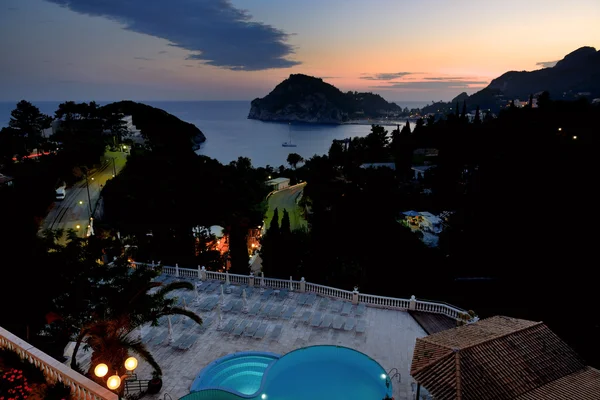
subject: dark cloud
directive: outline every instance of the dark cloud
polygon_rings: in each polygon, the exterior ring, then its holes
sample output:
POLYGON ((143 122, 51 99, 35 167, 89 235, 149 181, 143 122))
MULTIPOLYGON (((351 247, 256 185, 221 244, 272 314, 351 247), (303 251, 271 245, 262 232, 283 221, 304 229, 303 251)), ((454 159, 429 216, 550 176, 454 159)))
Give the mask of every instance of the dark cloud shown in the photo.
POLYGON ((395 82, 388 85, 370 86, 371 88, 384 89, 399 89, 422 90, 432 90, 455 89, 466 89, 470 88, 470 85, 480 85, 487 84, 487 81, 468 81, 446 80, 445 81, 439 80, 430 80, 426 81, 395 82))
POLYGON ((193 52, 189 59, 199 60, 210 65, 227 69, 251 71, 291 67, 301 63, 284 58, 294 53, 293 47, 287 42, 289 34, 270 25, 251 20, 251 15, 246 11, 235 8, 228 0, 172 0, 168 2, 161 0, 45 0, 85 15, 100 16, 122 23, 126 29, 136 32, 166 39, 173 45, 193 52))
POLYGON ((144 57, 134 57, 134 59, 139 60, 150 61, 155 59, 144 57))
POLYGON ((168 52, 165 50, 161 50, 163 51, 159 51, 158 54, 165 54, 168 52))
POLYGON ((187 64, 183 66, 190 68, 188 67, 194 67, 194 65, 187 64))
POLYGON ((341 77, 333 76, 322 76, 317 78, 324 79, 338 79, 341 77))
POLYGON ((365 80, 388 81, 396 79, 401 78, 407 75, 413 74, 415 73, 409 72, 398 72, 396 73, 379 73, 374 75, 364 74, 359 78, 365 80))
POLYGON ((424 80, 439 81, 462 81, 469 80, 469 78, 465 77, 425 77, 424 80))
POLYGON ((555 60, 557 61, 548 61, 538 62, 537 61, 536 66, 541 66, 539 67, 545 68, 554 67, 559 60, 555 60))

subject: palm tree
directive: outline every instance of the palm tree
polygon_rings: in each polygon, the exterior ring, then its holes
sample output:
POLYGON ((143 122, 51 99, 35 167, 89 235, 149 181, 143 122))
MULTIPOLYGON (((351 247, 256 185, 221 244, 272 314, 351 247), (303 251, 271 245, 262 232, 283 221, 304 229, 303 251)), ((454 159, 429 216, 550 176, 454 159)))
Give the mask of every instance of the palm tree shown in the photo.
POLYGON ((150 281, 158 273, 142 266, 132 270, 127 264, 120 264, 106 269, 111 273, 97 285, 98 293, 97 297, 98 301, 92 310, 94 318, 85 324, 78 333, 70 366, 78 371, 76 356, 82 341, 92 349, 92 366, 88 374, 92 376, 93 368, 100 359, 119 373, 123 372, 123 366, 129 352, 135 353, 152 366, 158 375, 162 375, 161 368, 141 341, 131 333, 148 323, 154 326, 158 325, 159 318, 170 315, 183 315, 202 325, 202 319, 192 311, 176 306, 177 298, 166 296, 175 290, 184 289, 193 290, 193 283, 180 281, 165 284, 150 281))

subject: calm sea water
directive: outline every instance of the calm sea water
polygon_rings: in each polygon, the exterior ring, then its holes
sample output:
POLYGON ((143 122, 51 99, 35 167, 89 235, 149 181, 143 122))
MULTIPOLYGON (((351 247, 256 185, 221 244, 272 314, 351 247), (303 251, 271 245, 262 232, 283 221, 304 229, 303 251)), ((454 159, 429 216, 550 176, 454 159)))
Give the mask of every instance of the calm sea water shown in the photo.
MULTIPOLYGON (((272 123, 246 119, 251 105, 249 101, 145 101, 144 103, 164 110, 180 118, 197 126, 208 138, 198 153, 214 158, 223 163, 228 163, 242 156, 250 158, 255 167, 270 165, 274 167, 285 165, 288 154, 294 152, 306 158, 327 153, 333 140, 367 135, 370 131, 370 125, 325 125, 272 123), (290 138, 298 147, 282 147, 282 143, 288 141, 290 138)), ((15 102, 0 102, 0 127, 8 124, 11 110, 15 108, 15 102)), ((53 115, 61 101, 33 102, 43 113, 53 115)), ((425 106, 427 102, 397 102, 401 107, 415 108, 425 106)), ((393 127, 386 127, 390 132, 393 127)), ((108 102, 97 102, 102 105, 108 102)))

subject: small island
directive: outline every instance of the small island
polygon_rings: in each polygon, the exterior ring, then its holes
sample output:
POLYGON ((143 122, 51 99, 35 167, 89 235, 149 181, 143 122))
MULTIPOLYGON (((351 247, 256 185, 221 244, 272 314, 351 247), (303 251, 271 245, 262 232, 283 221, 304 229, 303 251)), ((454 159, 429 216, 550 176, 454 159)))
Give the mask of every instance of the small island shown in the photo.
POLYGON ((343 92, 334 86, 325 82, 320 78, 299 74, 291 74, 289 78, 280 83, 266 97, 254 99, 251 103, 251 107, 248 118, 264 121, 279 122, 294 122, 328 124, 340 124, 358 120, 384 117, 388 115, 402 112, 401 106, 388 102, 379 95, 373 93, 343 92))

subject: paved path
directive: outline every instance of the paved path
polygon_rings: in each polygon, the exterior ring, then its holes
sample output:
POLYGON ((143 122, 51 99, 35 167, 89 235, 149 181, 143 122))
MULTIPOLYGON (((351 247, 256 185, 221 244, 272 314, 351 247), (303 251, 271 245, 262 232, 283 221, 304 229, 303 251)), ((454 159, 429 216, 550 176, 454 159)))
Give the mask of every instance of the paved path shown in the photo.
POLYGON ((271 195, 268 200, 269 207, 265 219, 265 227, 268 229, 275 208, 277 208, 280 221, 283 216, 283 211, 285 208, 288 212, 290 217, 290 224, 291 230, 293 230, 308 226, 301 213, 301 209, 297 204, 297 200, 301 194, 306 184, 307 183, 301 183, 303 184, 296 185, 290 188, 279 191, 271 195))
POLYGON ((105 161, 100 168, 90 173, 88 177, 89 183, 89 200, 88 197, 85 179, 67 189, 65 199, 54 202, 52 208, 40 226, 40 232, 46 229, 62 229, 66 230, 71 229, 75 229, 80 237, 86 237, 90 214, 90 199, 91 201, 91 208, 93 211, 100 196, 101 189, 106 183, 110 179, 123 168, 126 162, 126 153, 116 152, 107 152, 104 157, 105 161))

